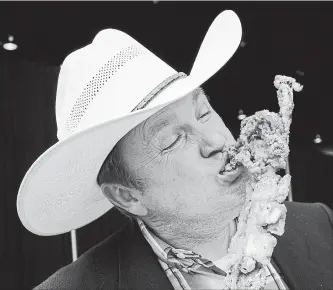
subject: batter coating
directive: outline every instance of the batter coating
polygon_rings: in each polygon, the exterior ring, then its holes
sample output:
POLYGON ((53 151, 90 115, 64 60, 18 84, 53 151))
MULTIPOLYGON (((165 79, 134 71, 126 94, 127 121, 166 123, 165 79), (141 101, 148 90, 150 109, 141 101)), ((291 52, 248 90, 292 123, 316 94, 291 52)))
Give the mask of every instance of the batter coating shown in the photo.
POLYGON ((291 77, 276 75, 274 85, 277 89, 277 94, 280 111, 276 113, 265 110, 260 111, 244 119, 241 124, 241 132, 236 144, 227 149, 229 161, 224 171, 232 171, 243 165, 249 173, 250 178, 246 186, 246 200, 238 219, 237 231, 231 241, 228 251, 228 266, 225 289, 264 289, 266 282, 265 266, 269 264, 277 240, 272 234, 281 236, 284 232, 285 221, 287 209, 282 203, 288 195, 291 177, 288 173, 282 177, 277 174, 278 169, 286 169, 286 163, 289 153, 289 136, 292 112, 294 107, 293 98, 293 90, 299 92, 304 88, 291 77))

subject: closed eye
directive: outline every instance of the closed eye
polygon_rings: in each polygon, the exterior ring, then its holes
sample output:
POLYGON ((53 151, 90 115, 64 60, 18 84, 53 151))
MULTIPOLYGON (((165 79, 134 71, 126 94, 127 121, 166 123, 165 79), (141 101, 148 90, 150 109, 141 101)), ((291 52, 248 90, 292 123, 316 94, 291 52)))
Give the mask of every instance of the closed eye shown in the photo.
POLYGON ((207 112, 201 116, 200 116, 199 120, 200 119, 210 114, 212 112, 209 111, 207 112))
MULTIPOLYGON (((177 139, 169 146, 167 148, 163 149, 163 151, 167 151, 173 148, 181 141, 182 137, 182 135, 178 135, 177 139)), ((207 112, 200 116, 199 119, 201 119, 209 115, 210 113, 211 115, 211 111, 207 111, 207 112)))
POLYGON ((169 146, 167 148, 163 149, 163 151, 167 151, 173 148, 181 141, 182 135, 179 135, 175 141, 169 146))
MULTIPOLYGON (((178 144, 181 140, 183 136, 182 134, 180 135, 178 135, 177 139, 169 146, 167 148, 163 149, 163 152, 168 151, 172 149, 178 145, 178 144)), ((207 111, 207 112, 200 116, 199 118, 200 120, 209 115, 210 113, 211 115, 211 111, 207 111)), ((206 96, 208 100, 209 102, 210 100, 211 99, 207 96, 206 96)))

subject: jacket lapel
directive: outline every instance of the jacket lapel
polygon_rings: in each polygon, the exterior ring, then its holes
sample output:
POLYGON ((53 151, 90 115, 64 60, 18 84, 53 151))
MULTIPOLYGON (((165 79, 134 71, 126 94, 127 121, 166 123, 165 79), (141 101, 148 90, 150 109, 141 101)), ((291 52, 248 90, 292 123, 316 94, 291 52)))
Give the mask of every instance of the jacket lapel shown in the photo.
POLYGON ((157 289, 174 290, 164 271, 161 267, 154 253, 143 236, 138 226, 135 222, 130 221, 130 222, 127 228, 123 233, 122 237, 119 241, 118 247, 119 267, 119 289, 136 289, 155 290, 157 289))
POLYGON ((321 218, 323 218, 317 210, 309 204, 305 204, 293 202, 285 202, 287 209, 287 213, 285 229, 285 233, 281 236, 277 236, 277 245, 274 250, 272 258, 279 268, 282 273, 289 288, 298 290, 313 289, 328 289, 333 280, 332 271, 328 263, 329 259, 327 256, 333 250, 328 250, 332 243, 325 232, 325 225, 330 226, 321 218), (321 224, 323 227, 317 226, 321 224))

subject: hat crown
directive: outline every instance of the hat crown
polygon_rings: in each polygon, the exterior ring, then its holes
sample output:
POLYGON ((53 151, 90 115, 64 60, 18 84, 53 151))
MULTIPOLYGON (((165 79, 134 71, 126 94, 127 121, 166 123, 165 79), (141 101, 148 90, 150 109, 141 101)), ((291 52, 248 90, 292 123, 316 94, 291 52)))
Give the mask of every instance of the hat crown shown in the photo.
POLYGON ((156 56, 132 37, 121 31, 113 29, 106 29, 99 32, 95 37, 92 43, 68 55, 62 64, 59 76, 56 100, 56 115, 58 130, 57 136, 59 140, 65 139, 75 133, 87 128, 121 116, 129 113, 153 88, 176 71, 156 56))

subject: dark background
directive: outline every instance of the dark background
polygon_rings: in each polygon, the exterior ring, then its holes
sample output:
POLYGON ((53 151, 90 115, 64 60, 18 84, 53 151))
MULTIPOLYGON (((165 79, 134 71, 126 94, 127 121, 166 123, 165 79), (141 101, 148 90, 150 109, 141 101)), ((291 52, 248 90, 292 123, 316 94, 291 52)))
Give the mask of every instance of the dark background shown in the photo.
MULTIPOLYGON (((240 48, 226 66, 203 86, 212 99, 212 104, 237 138, 240 122, 237 118, 238 110, 242 109, 249 115, 261 109, 279 111, 273 81, 276 74, 283 74, 294 77, 305 86, 303 91, 296 94, 290 144, 291 149, 290 160, 292 178, 293 200, 304 202, 324 202, 332 208, 333 157, 322 154, 319 149, 333 146, 332 121, 332 58, 333 2, 172 2, 94 2, 0 2, 0 41, 4 43, 9 34, 13 34, 19 50, 9 52, 0 48, 0 70, 1 162, 2 191, 0 197, 0 289, 31 289, 61 267, 71 262, 70 235, 66 234, 54 237, 39 237, 29 232, 21 225, 16 212, 16 195, 24 174, 39 155, 56 142, 55 99, 57 81, 60 65, 67 54, 91 42, 98 31, 105 28, 116 28, 128 33, 177 70, 189 73, 201 42, 211 22, 223 10, 232 8, 239 16, 243 26, 243 39, 245 46, 240 48), (323 143, 319 145, 313 144, 313 139, 318 132, 322 135, 323 143)), ((121 221, 113 222, 114 212, 111 211, 100 219, 77 231, 79 255, 105 237, 117 227, 121 221)))

